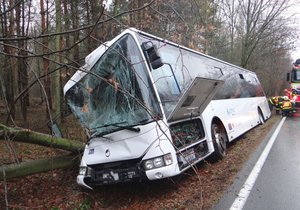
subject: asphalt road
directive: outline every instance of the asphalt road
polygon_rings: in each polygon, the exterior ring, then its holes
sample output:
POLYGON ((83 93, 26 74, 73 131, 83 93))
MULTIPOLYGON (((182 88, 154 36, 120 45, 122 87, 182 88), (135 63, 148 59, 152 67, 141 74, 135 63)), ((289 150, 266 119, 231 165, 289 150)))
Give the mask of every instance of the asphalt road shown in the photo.
POLYGON ((215 210, 226 209, 236 209, 251 210, 255 209, 264 210, 281 210, 285 209, 290 210, 300 210, 300 117, 294 117, 292 118, 286 118, 276 124, 270 132, 268 136, 263 142, 256 153, 252 157, 238 175, 235 183, 231 186, 223 197, 213 209, 215 210), (265 159, 261 157, 265 155, 265 159), (268 151, 266 155, 266 150, 268 151))

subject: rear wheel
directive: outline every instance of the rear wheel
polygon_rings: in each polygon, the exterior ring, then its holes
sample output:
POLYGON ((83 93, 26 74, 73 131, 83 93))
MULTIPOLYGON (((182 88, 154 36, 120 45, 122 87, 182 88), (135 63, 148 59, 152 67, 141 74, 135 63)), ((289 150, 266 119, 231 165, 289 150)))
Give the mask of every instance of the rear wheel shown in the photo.
POLYGON ((227 136, 225 129, 223 125, 219 123, 213 123, 211 127, 212 138, 214 146, 214 150, 215 150, 211 156, 211 158, 209 158, 213 161, 216 161, 224 158, 226 154, 227 146, 228 139, 227 136))

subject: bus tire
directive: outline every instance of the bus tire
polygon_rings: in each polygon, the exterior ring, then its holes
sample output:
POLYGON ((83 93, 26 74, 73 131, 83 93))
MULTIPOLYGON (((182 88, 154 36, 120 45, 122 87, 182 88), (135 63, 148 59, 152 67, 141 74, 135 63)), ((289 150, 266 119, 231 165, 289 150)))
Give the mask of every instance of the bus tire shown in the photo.
POLYGON ((220 123, 213 122, 211 126, 211 131, 212 139, 214 147, 214 151, 210 157, 209 160, 213 162, 215 162, 222 159, 226 156, 227 144, 228 140, 226 132, 224 126, 220 123))

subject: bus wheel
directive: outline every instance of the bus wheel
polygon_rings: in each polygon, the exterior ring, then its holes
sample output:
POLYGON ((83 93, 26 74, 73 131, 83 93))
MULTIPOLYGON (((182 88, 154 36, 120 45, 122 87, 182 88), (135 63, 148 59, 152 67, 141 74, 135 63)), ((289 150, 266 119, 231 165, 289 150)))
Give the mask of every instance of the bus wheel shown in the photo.
POLYGON ((265 121, 261 110, 259 108, 258 110, 259 119, 259 123, 260 125, 264 124, 265 121))
POLYGON ((227 144, 228 140, 226 132, 224 127, 219 123, 213 123, 211 127, 212 138, 214 147, 214 151, 215 150, 211 156, 210 160, 211 160, 214 162, 218 160, 220 160, 224 158, 226 154, 227 144))

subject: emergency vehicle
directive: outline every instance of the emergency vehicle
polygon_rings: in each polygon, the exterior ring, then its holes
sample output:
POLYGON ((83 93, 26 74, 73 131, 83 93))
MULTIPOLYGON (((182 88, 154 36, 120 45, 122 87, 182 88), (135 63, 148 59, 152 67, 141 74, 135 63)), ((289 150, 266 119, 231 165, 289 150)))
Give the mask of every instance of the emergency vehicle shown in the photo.
POLYGON ((300 107, 300 59, 297 59, 295 63, 293 65, 292 71, 287 73, 287 80, 289 83, 289 87, 286 94, 290 99, 290 100, 294 102, 295 106, 296 107, 300 107))

